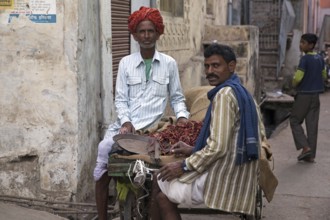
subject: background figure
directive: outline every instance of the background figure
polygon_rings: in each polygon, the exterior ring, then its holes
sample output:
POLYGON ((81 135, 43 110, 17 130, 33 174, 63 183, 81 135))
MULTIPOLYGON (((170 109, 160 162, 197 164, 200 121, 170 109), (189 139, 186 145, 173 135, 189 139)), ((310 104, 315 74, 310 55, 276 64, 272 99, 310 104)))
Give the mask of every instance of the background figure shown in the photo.
POLYGON ((177 119, 177 123, 185 123, 190 113, 186 110, 185 99, 182 92, 177 65, 173 58, 157 51, 156 48, 156 42, 164 31, 163 20, 158 10, 153 8, 141 7, 139 10, 134 12, 128 19, 128 27, 135 40, 140 44, 140 52, 134 53, 123 58, 119 63, 118 76, 116 84, 115 106, 117 113, 117 120, 109 126, 104 138, 100 143, 98 147, 98 153, 96 166, 94 170, 96 204, 99 216, 99 220, 107 219, 108 187, 111 178, 107 174, 107 165, 110 151, 114 142, 112 137, 117 134, 133 133, 137 130, 141 130, 146 129, 158 123, 165 111, 168 97, 170 98, 170 103, 177 119))
POLYGON ((258 161, 261 143, 261 139, 265 136, 265 132, 258 108, 249 92, 240 83, 238 75, 234 73, 236 65, 236 56, 230 47, 213 43, 204 52, 204 61, 205 73, 210 85, 215 87, 207 93, 210 103, 203 122, 203 126, 196 142, 195 146, 190 146, 180 141, 172 147, 172 153, 178 156, 186 156, 185 160, 167 164, 159 169, 158 176, 154 178, 152 191, 151 208, 151 218, 157 220, 177 220, 181 218, 177 208, 178 204, 193 205, 204 204, 210 208, 235 213, 241 213, 249 215, 254 215, 256 200, 257 181, 259 165, 258 161))
POLYGON ((297 150, 301 150, 301 154, 297 157, 298 161, 314 162, 316 154, 318 129, 318 125, 320 108, 320 104, 319 93, 324 92, 324 81, 327 79, 324 60, 323 60, 322 56, 313 51, 318 38, 315 34, 307 33, 302 35, 299 47, 304 54, 301 58, 297 70, 294 75, 293 80, 293 85, 296 89, 295 101, 294 102, 290 118, 290 124, 295 144, 297 150), (305 122, 306 128, 306 135, 301 123, 305 122))

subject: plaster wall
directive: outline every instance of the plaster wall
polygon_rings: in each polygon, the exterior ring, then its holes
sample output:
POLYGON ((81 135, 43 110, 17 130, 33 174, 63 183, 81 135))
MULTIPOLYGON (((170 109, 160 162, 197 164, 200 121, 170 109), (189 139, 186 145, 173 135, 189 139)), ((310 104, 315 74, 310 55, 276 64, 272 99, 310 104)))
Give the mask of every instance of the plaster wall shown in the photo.
POLYGON ((99 57, 98 2, 85 0, 77 1, 56 1, 56 23, 35 23, 29 20, 27 16, 21 15, 8 23, 9 10, 0 10, 0 17, 0 132, 0 194, 70 201, 80 200, 88 196, 92 183, 90 165, 95 157, 96 147, 99 140, 97 128, 100 111, 100 68, 99 57))

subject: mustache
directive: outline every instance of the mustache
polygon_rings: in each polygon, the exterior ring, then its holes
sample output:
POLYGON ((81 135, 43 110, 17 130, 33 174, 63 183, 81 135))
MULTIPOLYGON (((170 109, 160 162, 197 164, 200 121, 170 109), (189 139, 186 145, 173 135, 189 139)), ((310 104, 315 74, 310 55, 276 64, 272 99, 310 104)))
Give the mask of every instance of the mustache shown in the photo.
POLYGON ((211 77, 218 78, 218 75, 214 74, 215 73, 211 73, 207 75, 206 78, 207 79, 211 77))

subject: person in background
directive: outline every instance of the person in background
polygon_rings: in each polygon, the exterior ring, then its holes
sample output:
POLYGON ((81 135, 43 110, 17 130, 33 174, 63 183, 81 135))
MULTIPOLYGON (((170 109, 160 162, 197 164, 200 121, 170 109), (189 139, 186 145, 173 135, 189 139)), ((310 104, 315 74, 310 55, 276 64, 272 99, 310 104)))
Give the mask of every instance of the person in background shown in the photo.
POLYGON ((300 44, 299 45, 300 49, 304 54, 301 58, 297 69, 294 75, 292 84, 296 91, 295 99, 293 105, 290 118, 290 125, 295 145, 297 150, 301 150, 301 154, 297 157, 298 161, 314 162, 316 154, 317 144, 318 127, 320 108, 320 103, 319 94, 324 92, 324 81, 327 79, 325 67, 325 63, 322 57, 314 51, 314 48, 318 39, 317 35, 310 33, 306 33, 301 36, 300 44), (305 122, 306 128, 306 135, 301 123, 305 122))
POLYGON ((157 9, 145 7, 141 8, 128 17, 128 27, 135 40, 139 43, 140 51, 124 57, 120 60, 116 87, 115 104, 117 115, 117 120, 109 126, 103 140, 99 143, 97 160, 93 175, 96 182, 95 187, 95 192, 96 202, 99 220, 107 219, 108 187, 111 178, 107 174, 107 165, 110 152, 114 143, 113 136, 117 134, 133 133, 137 130, 141 130, 146 129, 156 124, 164 114, 169 96, 171 106, 177 119, 177 123, 185 123, 188 121, 189 113, 186 109, 185 101, 180 82, 177 64, 173 58, 156 50, 156 42, 164 31, 164 26, 162 17, 157 9))
POLYGON ((210 208, 233 213, 241 213, 254 216, 256 201, 256 192, 258 184, 259 156, 262 136, 265 136, 265 131, 258 108, 253 98, 240 82, 239 77, 235 72, 236 62, 236 56, 231 48, 225 45, 213 43, 204 52, 204 61, 205 73, 210 85, 215 87, 207 93, 210 103, 203 122, 203 126, 197 139, 195 146, 190 146, 182 142, 172 145, 172 151, 174 155, 187 157, 182 161, 170 163, 160 168, 153 181, 151 204, 151 218, 155 220, 176 220, 181 219, 177 206, 181 204, 189 206, 203 204, 210 208))

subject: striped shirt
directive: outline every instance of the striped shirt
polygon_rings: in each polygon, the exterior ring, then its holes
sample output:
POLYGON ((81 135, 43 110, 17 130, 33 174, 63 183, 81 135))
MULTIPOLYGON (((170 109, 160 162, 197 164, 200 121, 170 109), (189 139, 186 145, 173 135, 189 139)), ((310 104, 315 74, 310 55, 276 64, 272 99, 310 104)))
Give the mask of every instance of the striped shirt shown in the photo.
POLYGON ((123 58, 120 60, 116 86, 115 105, 117 114, 117 118, 116 122, 110 125, 106 133, 105 138, 109 138, 118 133, 118 131, 122 124, 129 121, 132 123, 136 130, 148 128, 158 122, 164 114, 168 99, 170 99, 170 103, 176 118, 182 117, 189 118, 189 113, 186 109, 185 100, 182 90, 176 61, 172 57, 156 51, 152 60, 149 80, 146 79, 146 66, 140 52, 134 53, 123 58))
MULTIPOLYGON (((237 139, 240 127, 240 116, 238 104, 234 91, 229 87, 225 87, 216 94, 212 104, 212 108, 210 129, 210 135, 207 141, 207 145, 201 150, 186 158, 186 164, 188 169, 193 171, 184 174, 180 179, 181 182, 190 183, 203 173, 208 171, 208 175, 204 187, 204 199, 205 203, 208 207, 228 212, 244 213, 253 215, 256 201, 256 196, 258 169, 258 162, 257 160, 240 165, 236 165, 237 139)), ((261 132, 264 128, 258 111, 259 117, 259 126, 261 132)), ((259 134, 260 139, 263 135, 259 134)))

